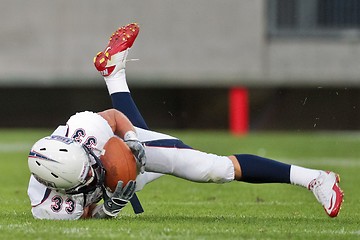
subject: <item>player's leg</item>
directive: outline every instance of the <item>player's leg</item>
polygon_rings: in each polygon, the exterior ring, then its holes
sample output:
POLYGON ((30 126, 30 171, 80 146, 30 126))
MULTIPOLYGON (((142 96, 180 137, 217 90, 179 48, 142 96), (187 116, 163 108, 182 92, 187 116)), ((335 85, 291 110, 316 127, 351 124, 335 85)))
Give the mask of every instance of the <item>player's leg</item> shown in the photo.
POLYGON ((139 26, 136 24, 130 24, 116 30, 110 38, 107 46, 103 52, 99 52, 94 59, 94 63, 96 68, 103 76, 105 80, 112 102, 114 108, 122 112, 127 116, 134 126, 145 129, 148 129, 147 125, 132 98, 127 84, 125 70, 125 66, 128 53, 134 42, 139 32, 139 26))
POLYGON ((291 165, 258 156, 246 154, 239 154, 237 155, 229 156, 234 165, 235 173, 235 179, 241 181, 252 183, 289 183, 307 188, 313 192, 316 198, 323 206, 327 214, 331 217, 336 217, 340 210, 341 205, 343 201, 343 193, 338 184, 339 182, 339 176, 333 172, 329 172, 301 167, 295 165, 291 165))
MULTIPOLYGON (((320 170, 311 169, 279 162, 274 160, 258 156, 247 154, 239 154, 227 157, 210 154, 191 149, 179 140, 166 135, 146 133, 140 135, 149 137, 141 140, 145 142, 148 159, 147 170, 172 175, 189 180, 197 182, 209 182, 220 183, 229 182, 235 180, 251 183, 283 183, 297 185, 307 188, 313 192, 316 198, 322 205, 329 216, 334 217, 338 215, 343 199, 343 195, 342 191, 338 185, 339 181, 339 177, 333 172, 327 172, 320 170)), ((151 132, 146 130, 140 130, 144 132, 151 132)))
POLYGON ((144 143, 147 157, 146 171, 167 174, 171 175, 195 182, 207 182, 220 183, 229 182, 234 180, 234 166, 231 160, 225 156, 220 156, 199 151, 193 149, 178 139, 175 138, 168 135, 142 129, 138 129, 139 138, 144 143))
POLYGON ((320 175, 321 171, 317 170, 309 169, 283 163, 269 159, 249 154, 240 154, 227 157, 201 152, 193 149, 179 140, 168 135, 140 129, 138 131, 141 141, 145 143, 148 160, 146 168, 148 171, 159 172, 169 174, 189 180, 199 182, 226 182, 218 179, 227 179, 226 181, 236 180, 251 183, 290 183, 306 187, 308 187, 309 183, 320 175), (227 166, 232 164, 232 174, 226 172, 222 177, 215 173, 223 166, 227 166), (228 178, 231 174, 231 179, 228 178))

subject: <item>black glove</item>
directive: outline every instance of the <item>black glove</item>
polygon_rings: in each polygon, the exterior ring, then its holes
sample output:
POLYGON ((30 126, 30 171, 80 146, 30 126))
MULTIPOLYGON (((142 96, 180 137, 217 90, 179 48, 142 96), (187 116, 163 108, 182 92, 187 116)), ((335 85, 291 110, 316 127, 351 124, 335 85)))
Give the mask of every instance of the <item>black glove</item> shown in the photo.
POLYGON ((109 192, 106 190, 104 190, 103 197, 104 199, 103 210, 106 215, 113 217, 117 216, 121 210, 129 201, 132 197, 135 192, 136 185, 136 181, 130 180, 125 187, 121 187, 123 186, 123 181, 119 181, 115 190, 113 193, 109 192))

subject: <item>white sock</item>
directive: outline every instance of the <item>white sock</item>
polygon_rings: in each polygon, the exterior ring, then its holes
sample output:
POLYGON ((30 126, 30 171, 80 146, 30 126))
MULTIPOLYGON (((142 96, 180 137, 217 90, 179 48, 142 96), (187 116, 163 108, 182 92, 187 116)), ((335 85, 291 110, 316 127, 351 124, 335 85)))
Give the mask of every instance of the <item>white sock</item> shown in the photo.
POLYGON ((108 90, 110 95, 117 92, 130 92, 130 91, 127 84, 126 79, 125 69, 121 69, 112 76, 106 77, 104 77, 108 90))
POLYGON ((290 182, 293 184, 305 187, 306 188, 308 188, 309 183, 320 175, 320 170, 317 170, 300 167, 295 165, 291 165, 290 172, 290 182))

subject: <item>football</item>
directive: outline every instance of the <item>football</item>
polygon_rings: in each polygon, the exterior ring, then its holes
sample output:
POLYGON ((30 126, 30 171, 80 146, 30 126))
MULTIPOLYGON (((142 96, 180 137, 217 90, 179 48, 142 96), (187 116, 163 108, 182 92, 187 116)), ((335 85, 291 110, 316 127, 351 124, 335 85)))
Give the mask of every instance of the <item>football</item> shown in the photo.
POLYGON ((104 183, 107 188, 112 192, 114 191, 116 187, 119 180, 124 182, 124 186, 131 180, 135 180, 138 174, 137 170, 136 161, 134 156, 129 148, 123 140, 117 137, 113 137, 108 140, 108 142, 104 145, 104 149, 100 158, 101 161, 106 171, 104 183))

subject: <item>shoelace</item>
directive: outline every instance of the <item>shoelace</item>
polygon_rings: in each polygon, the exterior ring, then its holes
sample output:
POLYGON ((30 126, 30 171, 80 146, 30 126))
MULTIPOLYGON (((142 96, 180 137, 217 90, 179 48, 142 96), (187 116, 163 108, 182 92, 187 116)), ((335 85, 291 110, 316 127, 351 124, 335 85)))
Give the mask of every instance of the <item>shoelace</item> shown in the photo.
POLYGON ((325 192, 326 188, 322 188, 321 184, 325 182, 323 181, 325 180, 321 181, 318 179, 317 179, 312 182, 309 184, 309 188, 313 189, 314 193, 315 191, 315 196, 319 202, 323 205, 323 207, 329 210, 327 205, 330 204, 331 204, 330 201, 332 197, 331 190, 332 192, 332 187, 329 191, 331 192, 325 192), (313 185, 310 186, 310 185, 311 184, 313 185))
POLYGON ((328 203, 329 199, 326 197, 329 196, 329 195, 325 193, 321 187, 321 183, 317 184, 318 185, 314 187, 314 191, 316 192, 316 196, 319 202, 324 205, 326 203, 328 203))

